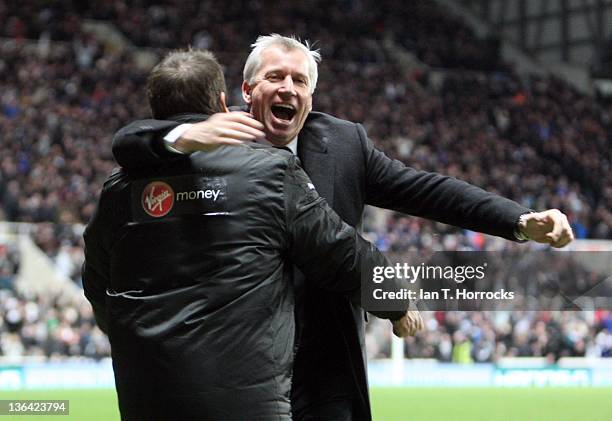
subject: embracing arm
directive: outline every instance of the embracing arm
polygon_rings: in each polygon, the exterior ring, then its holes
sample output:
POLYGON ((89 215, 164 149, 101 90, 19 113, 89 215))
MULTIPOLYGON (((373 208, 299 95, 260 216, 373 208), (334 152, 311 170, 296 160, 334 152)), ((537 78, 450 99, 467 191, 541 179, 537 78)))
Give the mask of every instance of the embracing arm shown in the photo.
POLYGON ((210 117, 202 116, 186 124, 174 121, 154 120, 142 120, 136 121, 122 128, 114 135, 112 148, 114 156, 118 163, 128 171, 153 166, 172 159, 181 159, 182 154, 189 154, 196 151, 206 151, 222 145, 236 145, 264 137, 263 126, 248 113, 236 111, 214 114, 210 117), (164 139, 175 129, 180 130, 172 148, 177 151, 171 151, 165 144, 164 139))
POLYGON ((119 165, 127 170, 132 170, 152 166, 180 156, 171 152, 165 148, 163 138, 173 129, 180 125, 179 122, 147 119, 135 121, 120 129, 113 137, 112 149, 114 157, 119 165))

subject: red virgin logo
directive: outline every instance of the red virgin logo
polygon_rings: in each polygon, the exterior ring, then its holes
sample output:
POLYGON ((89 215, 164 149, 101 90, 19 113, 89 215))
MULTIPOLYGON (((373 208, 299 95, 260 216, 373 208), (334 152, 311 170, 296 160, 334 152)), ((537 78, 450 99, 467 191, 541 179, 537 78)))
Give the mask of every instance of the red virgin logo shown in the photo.
POLYGON ((162 217, 169 213, 173 206, 174 202, 174 193, 171 187, 166 183, 159 181, 155 181, 146 185, 143 191, 141 198, 142 207, 147 214, 153 217, 162 217))

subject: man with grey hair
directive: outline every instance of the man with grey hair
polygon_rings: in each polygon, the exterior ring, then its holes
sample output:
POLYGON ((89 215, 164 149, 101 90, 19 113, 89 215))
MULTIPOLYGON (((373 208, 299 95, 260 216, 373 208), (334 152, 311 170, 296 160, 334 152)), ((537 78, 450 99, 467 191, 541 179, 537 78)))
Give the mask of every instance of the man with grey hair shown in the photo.
MULTIPOLYGON (((346 222, 355 227, 359 227, 366 204, 426 218, 468 229, 502 237, 512 241, 532 240, 560 247, 571 241, 573 236, 566 217, 556 209, 536 213, 515 202, 485 191, 477 187, 447 176, 415 170, 389 158, 372 144, 362 125, 339 119, 324 113, 312 111, 312 95, 316 86, 316 53, 287 36, 271 35, 258 38, 247 61, 242 88, 243 99, 256 119, 263 124, 266 138, 257 140, 284 146, 296 153, 317 190, 346 222)), ((296 269, 297 319, 302 326, 301 339, 294 365, 292 400, 293 415, 295 420, 370 420, 371 414, 368 394, 364 342, 364 312, 339 295, 324 295, 321 290, 304 282, 304 277, 296 269)), ((192 126, 181 126, 158 121, 155 126, 132 123, 114 138, 113 151, 118 162, 125 168, 156 165, 172 156, 171 152, 156 154, 152 152, 164 143, 186 153, 211 147, 227 138, 230 127, 235 141, 249 136, 250 124, 238 124, 229 112, 222 122, 209 120, 192 126)))
POLYGON ((320 59, 320 54, 293 38, 274 34, 269 36, 260 36, 253 45, 253 49, 245 64, 243 75, 242 91, 244 100, 256 120, 264 124, 264 130, 268 141, 278 146, 296 145, 298 134, 312 108, 312 95, 315 89, 318 77, 317 63, 320 59))
POLYGON ((251 45, 252 49, 245 63, 243 71, 243 80, 247 81, 251 84, 255 84, 255 75, 260 67, 263 60, 262 55, 267 48, 272 47, 280 47, 286 49, 287 51, 296 50, 302 51, 306 55, 308 62, 308 76, 310 80, 310 93, 313 94, 318 80, 318 68, 317 63, 321 62, 321 56, 318 50, 312 50, 309 41, 301 42, 294 37, 287 37, 277 34, 273 34, 266 36, 259 36, 256 41, 251 45))

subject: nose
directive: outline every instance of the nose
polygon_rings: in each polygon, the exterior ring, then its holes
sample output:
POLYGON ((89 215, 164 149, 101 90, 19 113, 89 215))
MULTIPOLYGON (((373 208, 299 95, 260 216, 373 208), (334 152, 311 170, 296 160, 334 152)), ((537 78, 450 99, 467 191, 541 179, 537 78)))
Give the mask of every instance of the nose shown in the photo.
POLYGON ((295 94, 295 91, 293 81, 291 75, 287 75, 282 81, 281 85, 279 88, 279 94, 285 96, 291 96, 295 94))

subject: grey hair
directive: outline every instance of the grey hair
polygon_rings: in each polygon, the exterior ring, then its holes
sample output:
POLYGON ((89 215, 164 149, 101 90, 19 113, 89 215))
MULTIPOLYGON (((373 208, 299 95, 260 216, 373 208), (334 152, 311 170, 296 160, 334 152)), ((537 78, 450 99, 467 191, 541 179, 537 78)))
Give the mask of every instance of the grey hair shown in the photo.
POLYGON ((261 54, 268 48, 274 46, 279 46, 289 51, 294 50, 299 50, 305 53, 308 60, 308 74, 311 94, 315 91, 318 78, 318 64, 321 60, 321 55, 318 49, 312 51, 311 44, 307 41, 303 42, 294 36, 289 37, 275 34, 264 36, 259 36, 255 42, 251 46, 252 50, 245 63, 243 74, 243 79, 250 85, 255 84, 255 77, 261 65, 261 54))

